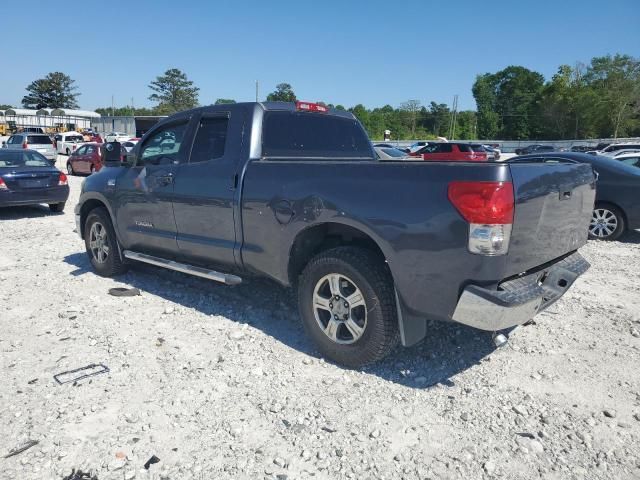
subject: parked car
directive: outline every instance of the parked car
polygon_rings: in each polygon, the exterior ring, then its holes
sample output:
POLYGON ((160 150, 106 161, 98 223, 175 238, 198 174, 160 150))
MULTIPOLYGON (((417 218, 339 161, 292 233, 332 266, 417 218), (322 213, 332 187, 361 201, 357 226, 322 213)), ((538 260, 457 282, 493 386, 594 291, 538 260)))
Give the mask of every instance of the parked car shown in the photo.
POLYGON ((66 132, 62 133, 59 133, 54 136, 54 145, 58 154, 64 154, 68 156, 85 143, 83 135, 77 132, 66 132))
POLYGON ((612 152, 607 155, 608 156, 615 158, 622 155, 631 154, 635 153, 640 152, 640 148, 629 148, 627 149, 623 149, 612 152))
POLYGON ((485 144, 486 145, 482 145, 487 152, 489 161, 490 160, 495 160, 495 161, 499 160, 501 155, 501 151, 499 147, 485 144))
POLYGON ((412 346, 427 334, 427 319, 453 321, 493 332, 522 324, 560 298, 589 265, 576 251, 585 243, 595 194, 593 169, 587 164, 404 162, 378 162, 365 130, 351 113, 312 103, 254 102, 208 106, 175 114, 155 125, 136 146, 125 166, 103 169, 86 179, 75 211, 78 233, 84 240, 89 261, 99 275, 112 276, 124 272, 129 261, 140 261, 233 285, 242 282, 242 276, 266 276, 286 286, 296 286, 301 321, 324 357, 354 367, 380 360, 400 341, 412 346), (160 147, 167 137, 174 140, 170 151, 160 147))
POLYGON ((518 155, 525 155, 529 154, 536 153, 552 152, 557 150, 555 146, 547 145, 533 144, 535 145, 530 145, 526 147, 522 148, 515 149, 515 153, 518 155))
POLYGON ((430 144, 434 143, 435 142, 423 141, 419 141, 410 145, 407 150, 408 153, 413 153, 430 144))
POLYGON ((573 145, 570 149, 571 152, 587 153, 588 152, 595 150, 596 146, 592 145, 573 145))
POLYGON ((475 152, 469 144, 454 142, 442 142, 440 143, 432 143, 415 152, 409 154, 410 156, 419 157, 426 161, 467 161, 476 162, 487 161, 487 156, 486 152, 475 152))
POLYGON ((621 162, 627 165, 638 167, 640 167, 640 150, 632 153, 628 153, 614 156, 613 159, 621 162))
POLYGON ((66 165, 68 175, 83 174, 91 174, 100 170, 103 166, 101 144, 96 142, 84 144, 69 156, 66 165))
POLYGON ((614 240, 620 238, 627 230, 640 228, 640 172, 639 168, 627 164, 619 158, 614 159, 603 155, 594 155, 567 152, 567 153, 538 154, 522 157, 515 157, 509 162, 530 162, 535 161, 557 163, 586 163, 592 166, 598 177, 596 198, 589 230, 589 237, 593 239, 614 240))
POLYGON ((46 133, 43 127, 28 126, 26 127, 21 127, 18 129, 20 134, 21 133, 27 133, 44 134, 46 133))
POLYGON ((393 147, 374 147, 374 150, 378 159, 381 160, 396 160, 409 159, 414 160, 414 158, 410 157, 407 153, 403 151, 393 147))
POLYGON ((621 150, 630 149, 640 149, 640 143, 632 142, 626 142, 622 143, 615 143, 608 146, 602 149, 597 151, 598 154, 603 155, 612 155, 616 152, 621 150))
POLYGON ((114 131, 109 133, 105 136, 105 141, 108 142, 123 142, 128 140, 133 137, 127 133, 114 131))
POLYGON ((0 154, 0 207, 42 204, 47 204, 52 212, 62 212, 69 195, 69 189, 66 175, 53 167, 48 159, 38 152, 30 149, 15 150, 11 149, 1 149, 0 154))
POLYGON ((19 133, 11 135, 7 141, 2 143, 2 147, 10 150, 21 149, 30 149, 36 151, 41 154, 51 162, 55 163, 56 157, 56 153, 51 138, 45 134, 19 133))

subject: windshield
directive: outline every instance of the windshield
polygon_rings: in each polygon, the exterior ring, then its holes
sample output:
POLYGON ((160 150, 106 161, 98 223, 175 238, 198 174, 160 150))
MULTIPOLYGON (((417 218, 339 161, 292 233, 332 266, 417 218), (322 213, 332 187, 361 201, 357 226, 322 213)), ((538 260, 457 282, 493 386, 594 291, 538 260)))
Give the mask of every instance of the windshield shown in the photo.
POLYGON ((46 135, 29 135, 27 139, 27 143, 30 144, 50 145, 52 142, 50 137, 46 135))
POLYGON ((386 154, 392 157, 399 158, 405 157, 407 154, 404 152, 400 150, 393 148, 383 148, 380 150, 386 154))
POLYGON ((50 165, 46 158, 37 152, 27 151, 23 152, 17 151, 8 151, 6 152, 0 152, 0 168, 29 167, 49 167, 50 165))

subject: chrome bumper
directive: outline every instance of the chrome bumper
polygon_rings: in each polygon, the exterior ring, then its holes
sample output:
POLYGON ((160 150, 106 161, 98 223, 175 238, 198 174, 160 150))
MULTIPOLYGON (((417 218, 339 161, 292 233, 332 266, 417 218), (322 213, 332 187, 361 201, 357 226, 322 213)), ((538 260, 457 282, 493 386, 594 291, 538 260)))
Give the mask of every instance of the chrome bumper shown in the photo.
POLYGON ((454 321, 480 329, 491 331, 501 330, 525 323, 537 313, 545 309, 561 297, 579 276, 589 268, 589 264, 580 254, 576 252, 558 262, 536 271, 499 284, 497 290, 491 290, 473 285, 467 286, 462 293, 452 317, 454 321))

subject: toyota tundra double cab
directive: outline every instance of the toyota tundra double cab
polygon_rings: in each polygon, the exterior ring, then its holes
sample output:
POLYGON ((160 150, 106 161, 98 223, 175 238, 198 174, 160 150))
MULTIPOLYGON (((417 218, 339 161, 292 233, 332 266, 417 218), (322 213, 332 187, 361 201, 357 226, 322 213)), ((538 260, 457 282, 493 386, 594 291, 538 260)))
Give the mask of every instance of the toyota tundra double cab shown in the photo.
POLYGON ((492 332, 522 324, 560 298, 589 265, 577 251, 585 243, 595 196, 595 178, 590 165, 571 163, 520 163, 377 160, 367 134, 351 113, 330 109, 320 104, 269 102, 215 105, 178 113, 160 122, 140 140, 125 163, 117 161, 86 179, 75 211, 77 227, 95 272, 106 277, 122 273, 131 262, 143 262, 236 286, 250 276, 265 276, 296 290, 301 321, 323 356, 352 368, 376 361, 388 354, 398 342, 411 346, 425 337, 429 319, 456 322, 492 332))

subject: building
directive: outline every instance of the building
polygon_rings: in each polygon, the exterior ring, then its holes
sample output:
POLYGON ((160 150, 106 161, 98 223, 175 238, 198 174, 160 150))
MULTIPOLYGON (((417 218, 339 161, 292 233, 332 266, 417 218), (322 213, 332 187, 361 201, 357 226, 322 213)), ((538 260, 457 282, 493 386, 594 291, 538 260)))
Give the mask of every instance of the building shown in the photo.
POLYGON ((93 119, 100 118, 100 114, 95 112, 71 109, 48 109, 48 108, 36 110, 32 109, 28 109, 10 108, 12 109, 0 110, 0 123, 7 124, 15 123, 15 127, 38 127, 49 128, 62 127, 67 130, 75 130, 89 128, 93 119))
POLYGON ((135 137, 140 137, 145 133, 159 121, 166 116, 103 116, 91 119, 91 127, 96 131, 103 135, 113 132, 122 132, 135 137))

